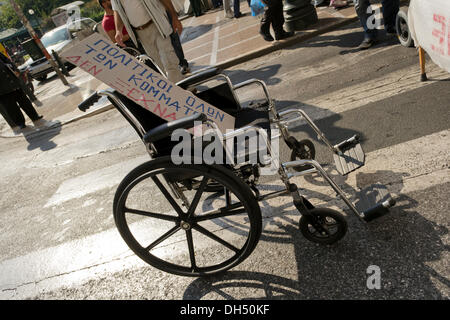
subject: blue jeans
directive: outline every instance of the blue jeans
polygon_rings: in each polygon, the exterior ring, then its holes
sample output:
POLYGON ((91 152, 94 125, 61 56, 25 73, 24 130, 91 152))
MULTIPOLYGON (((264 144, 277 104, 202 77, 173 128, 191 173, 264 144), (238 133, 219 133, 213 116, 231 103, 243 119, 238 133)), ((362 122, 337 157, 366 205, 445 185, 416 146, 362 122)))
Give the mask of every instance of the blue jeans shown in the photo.
MULTIPOLYGON (((367 10, 370 5, 370 0, 355 0, 355 9, 365 33, 365 38, 371 39, 375 39, 377 36, 377 29, 368 24, 368 20, 373 14, 370 9, 368 14, 367 10)), ((382 10, 385 30, 392 30, 395 26, 396 17, 399 10, 399 0, 381 0, 382 6, 382 10)))

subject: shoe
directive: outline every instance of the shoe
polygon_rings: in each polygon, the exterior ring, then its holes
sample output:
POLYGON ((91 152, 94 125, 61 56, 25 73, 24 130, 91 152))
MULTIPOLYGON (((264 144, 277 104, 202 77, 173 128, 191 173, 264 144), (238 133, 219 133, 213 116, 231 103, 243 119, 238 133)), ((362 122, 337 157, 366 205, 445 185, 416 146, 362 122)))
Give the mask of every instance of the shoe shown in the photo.
POLYGON ((236 15, 234 15, 234 19, 235 17, 236 19, 242 17, 246 15, 240 12, 236 15))
POLYGON ((274 41, 274 39, 270 33, 268 32, 266 33, 261 30, 259 32, 261 36, 262 36, 264 40, 270 42, 274 41))
POLYGON ((365 38, 362 42, 358 47, 359 50, 365 50, 373 46, 376 42, 376 40, 375 39, 365 38))
POLYGON ((25 129, 27 126, 25 124, 21 124, 17 126, 19 127, 17 128, 21 129, 25 129))
POLYGON ((181 65, 179 66, 181 74, 183 74, 183 75, 189 72, 190 70, 189 71, 189 66, 187 65, 181 65))
POLYGON ((276 34, 275 37, 276 40, 282 40, 290 37, 294 35, 294 32, 287 32, 283 30, 280 34, 276 34))
POLYGON ((231 12, 226 12, 225 15, 226 18, 232 19, 233 17, 233 13, 231 12))

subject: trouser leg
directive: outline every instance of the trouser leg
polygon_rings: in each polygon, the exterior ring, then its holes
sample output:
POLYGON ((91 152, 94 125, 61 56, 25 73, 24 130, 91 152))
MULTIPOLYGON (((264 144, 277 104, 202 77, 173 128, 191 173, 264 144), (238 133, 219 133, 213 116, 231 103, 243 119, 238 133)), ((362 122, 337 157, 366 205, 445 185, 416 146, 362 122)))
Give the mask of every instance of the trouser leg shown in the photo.
POLYGON ((17 102, 19 106, 27 115, 32 121, 34 121, 38 120, 39 116, 36 110, 29 99, 23 91, 23 90, 20 89, 15 91, 15 97, 17 102))
POLYGON ((146 52, 167 75, 168 79, 173 82, 178 82, 184 78, 178 69, 178 58, 172 45, 170 37, 163 38, 153 23, 150 26, 143 30, 138 30, 137 33, 146 52))
POLYGON ((234 17, 238 17, 240 14, 240 0, 234 0, 233 4, 234 16, 234 17))
POLYGON ((270 1, 271 0, 262 0, 262 2, 266 5, 264 8, 264 12, 262 16, 260 24, 261 32, 265 33, 266 34, 270 34, 270 26, 272 22, 273 13, 273 7, 269 5, 270 1))
POLYGON ((2 116, 6 121, 11 128, 18 126, 19 125, 15 123, 11 117, 6 106, 2 103, 3 101, 3 97, 0 97, 0 113, 2 116))
POLYGON ((283 8, 283 2, 280 0, 275 0, 277 1, 272 1, 274 4, 273 16, 272 23, 272 27, 274 31, 276 36, 281 34, 282 32, 283 34, 283 27, 285 20, 284 21, 283 8))
POLYGON ((226 16, 228 17, 232 17, 231 2, 231 0, 223 0, 223 5, 225 13, 226 16))
POLYGON ((358 16, 365 33, 365 38, 374 39, 376 38, 377 34, 377 30, 374 26, 368 25, 368 21, 369 17, 373 14, 371 10, 368 11, 370 4, 369 0, 355 0, 355 10, 358 16))
POLYGON ((396 17, 398 13, 399 9, 399 0, 382 0, 382 9, 384 22, 385 30, 389 30, 395 28, 396 17))
POLYGON ((3 108, 0 109, 3 109, 4 115, 5 119, 11 127, 18 126, 25 126, 25 119, 16 101, 15 92, 11 92, 1 96, 1 100, 2 100, 1 104, 3 108))
POLYGON ((172 45, 177 56, 179 61, 179 65, 181 66, 189 64, 185 58, 183 50, 180 39, 178 33, 175 32, 170 35, 172 45))
POLYGON ((266 5, 263 16, 261 20, 261 29, 264 33, 266 30, 268 34, 270 26, 271 24, 273 29, 275 34, 279 34, 283 32, 284 19, 283 12, 283 2, 280 0, 261 0, 266 5))

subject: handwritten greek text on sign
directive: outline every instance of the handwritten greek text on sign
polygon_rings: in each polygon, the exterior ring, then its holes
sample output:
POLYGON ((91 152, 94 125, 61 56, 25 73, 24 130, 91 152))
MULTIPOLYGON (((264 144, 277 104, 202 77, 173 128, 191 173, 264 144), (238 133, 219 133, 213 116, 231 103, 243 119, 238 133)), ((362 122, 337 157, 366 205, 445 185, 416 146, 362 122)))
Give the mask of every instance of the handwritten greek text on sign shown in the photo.
POLYGON ((75 46, 65 51, 61 55, 68 61, 82 69, 116 90, 141 106, 167 121, 175 120, 198 113, 204 113, 210 120, 214 121, 222 132, 234 128, 234 117, 196 97, 192 93, 177 86, 121 49, 99 34, 95 34, 81 41, 75 46))
POLYGON ((422 47, 428 54, 435 64, 450 72, 450 0, 411 0, 408 11, 408 25, 412 36, 416 45, 422 47))

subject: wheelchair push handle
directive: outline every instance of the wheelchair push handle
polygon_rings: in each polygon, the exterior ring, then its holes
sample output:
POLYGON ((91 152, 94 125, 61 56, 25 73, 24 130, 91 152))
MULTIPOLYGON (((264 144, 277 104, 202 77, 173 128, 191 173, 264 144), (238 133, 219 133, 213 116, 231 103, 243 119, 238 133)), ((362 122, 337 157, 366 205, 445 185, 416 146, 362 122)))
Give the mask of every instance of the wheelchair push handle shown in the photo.
POLYGON ((100 98, 100 97, 97 92, 95 92, 92 94, 85 100, 78 105, 79 110, 83 111, 84 112, 97 102, 100 98))
POLYGON ((175 130, 180 129, 188 129, 194 127, 194 123, 199 121, 203 123, 207 121, 207 116, 201 112, 196 114, 163 124, 157 127, 150 130, 144 135, 143 140, 146 143, 152 143, 160 140, 172 134, 175 130))

